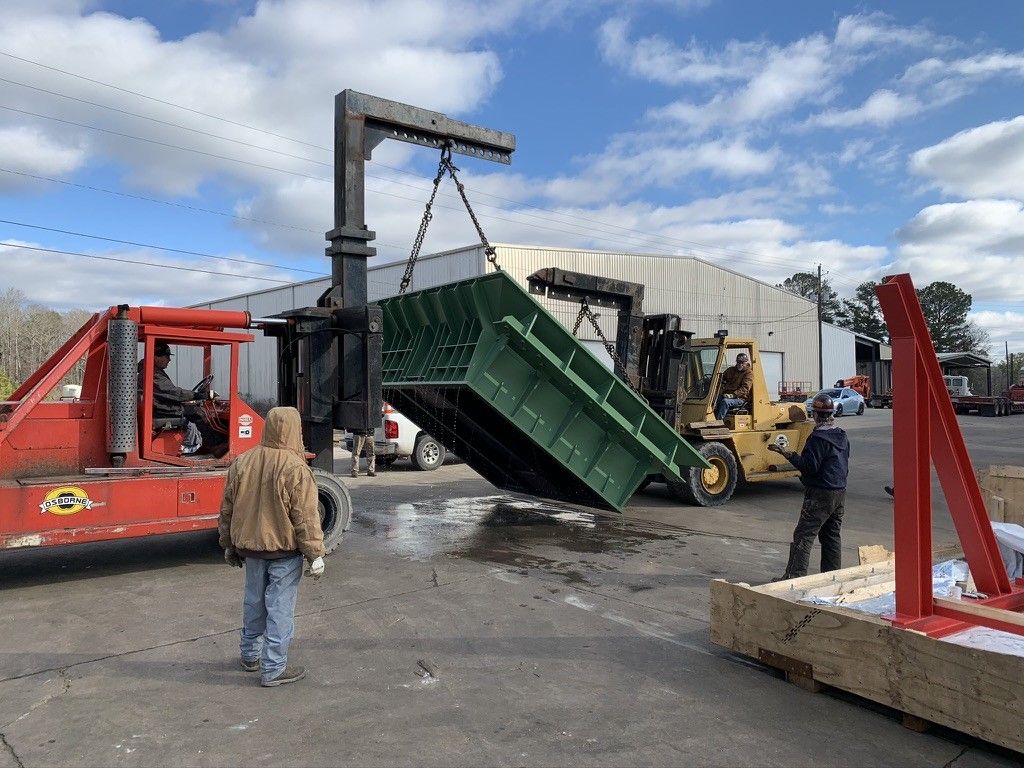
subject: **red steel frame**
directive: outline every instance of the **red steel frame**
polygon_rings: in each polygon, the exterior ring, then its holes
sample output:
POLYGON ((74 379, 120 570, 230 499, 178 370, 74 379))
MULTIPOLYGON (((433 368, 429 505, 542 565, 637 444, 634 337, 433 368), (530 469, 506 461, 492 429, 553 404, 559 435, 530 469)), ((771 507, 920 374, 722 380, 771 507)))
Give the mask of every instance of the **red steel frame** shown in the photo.
POLYGON ((885 278, 876 291, 891 338, 893 353, 893 444, 895 480, 894 517, 896 612, 892 619, 894 625, 936 636, 948 635, 975 625, 1024 635, 1024 615, 1017 612, 1024 608, 1024 579, 1011 583, 1006 573, 960 428, 941 374, 935 351, 910 275, 902 274, 885 278), (930 460, 934 464, 959 538, 978 591, 989 596, 983 599, 958 601, 932 597, 932 524, 930 460))

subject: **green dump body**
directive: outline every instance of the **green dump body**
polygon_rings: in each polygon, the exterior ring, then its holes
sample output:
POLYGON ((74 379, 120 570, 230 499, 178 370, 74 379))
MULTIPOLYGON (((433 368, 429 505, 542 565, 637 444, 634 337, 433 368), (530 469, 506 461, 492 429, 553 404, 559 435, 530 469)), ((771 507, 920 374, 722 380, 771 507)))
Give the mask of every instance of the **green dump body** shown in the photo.
POLYGON ((672 480, 681 480, 680 466, 708 466, 697 451, 510 277, 499 272, 380 301, 384 317, 383 372, 384 399, 442 443, 495 486, 507 490, 620 511, 648 475, 659 473, 672 480))

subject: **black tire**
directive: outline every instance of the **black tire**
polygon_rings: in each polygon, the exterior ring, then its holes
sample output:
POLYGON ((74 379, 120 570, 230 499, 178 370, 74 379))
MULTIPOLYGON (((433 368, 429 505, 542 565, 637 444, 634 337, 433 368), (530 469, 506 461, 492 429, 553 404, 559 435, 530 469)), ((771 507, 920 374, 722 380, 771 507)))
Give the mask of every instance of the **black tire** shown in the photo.
POLYGON ((739 472, 735 456, 728 446, 719 442, 709 442, 698 445, 698 451, 714 466, 711 470, 695 467, 687 468, 683 473, 686 482, 668 482, 668 488, 675 497, 684 502, 704 507, 720 506, 729 500, 737 487, 739 472))
POLYGON ((410 458, 414 466, 421 471, 433 471, 443 465, 446 455, 446 450, 442 444, 429 435, 423 434, 418 437, 415 443, 414 450, 410 458))
POLYGON ((843 411, 842 405, 838 403, 835 407, 834 412, 834 416, 838 417, 842 415, 843 411))
POLYGON ((857 410, 856 414, 858 415, 862 415, 865 411, 865 405, 864 403, 860 403, 857 410))
POLYGON ((324 546, 327 553, 334 551, 340 544, 351 522, 352 502, 347 488, 337 476, 320 469, 314 468, 313 473, 318 488, 318 501, 321 525, 324 536, 324 546))

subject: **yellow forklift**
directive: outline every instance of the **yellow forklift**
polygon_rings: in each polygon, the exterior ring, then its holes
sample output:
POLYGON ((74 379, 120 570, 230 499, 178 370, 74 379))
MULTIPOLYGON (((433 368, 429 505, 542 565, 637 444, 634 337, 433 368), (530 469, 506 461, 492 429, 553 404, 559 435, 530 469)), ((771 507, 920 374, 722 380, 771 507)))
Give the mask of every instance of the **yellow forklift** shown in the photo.
MULTIPOLYGON (((679 316, 671 314, 643 315, 642 308, 644 285, 554 268, 540 269, 527 279, 531 293, 581 304, 573 332, 577 333, 584 320, 590 323, 611 357, 617 374, 696 447, 712 467, 690 469, 684 483, 670 482, 667 487, 678 499, 702 506, 717 506, 726 503, 739 484, 798 477, 799 472, 767 446, 774 444, 799 453, 813 428, 802 403, 772 402, 766 385, 758 345, 754 339, 729 336, 728 330, 720 330, 712 338, 694 338, 692 333, 683 329, 679 316), (741 351, 749 356, 753 374, 752 392, 744 406, 730 410, 721 421, 715 418, 715 407, 722 395, 722 376, 741 351), (591 307, 615 310, 617 314, 616 345, 607 341, 591 307)), ((648 482, 663 480, 652 476, 648 482)))

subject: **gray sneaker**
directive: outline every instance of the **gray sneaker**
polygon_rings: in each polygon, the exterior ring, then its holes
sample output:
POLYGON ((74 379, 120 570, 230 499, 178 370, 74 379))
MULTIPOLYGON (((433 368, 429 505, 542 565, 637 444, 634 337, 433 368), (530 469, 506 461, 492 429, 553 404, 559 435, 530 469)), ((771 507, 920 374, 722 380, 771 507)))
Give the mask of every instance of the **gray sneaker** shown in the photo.
POLYGON ((240 661, 241 668, 245 671, 250 672, 255 672, 260 670, 260 658, 251 659, 247 659, 243 657, 240 661))
POLYGON ((261 680, 261 687, 273 687, 298 681, 304 678, 306 673, 305 668, 300 666, 289 666, 276 677, 269 680, 261 680))

